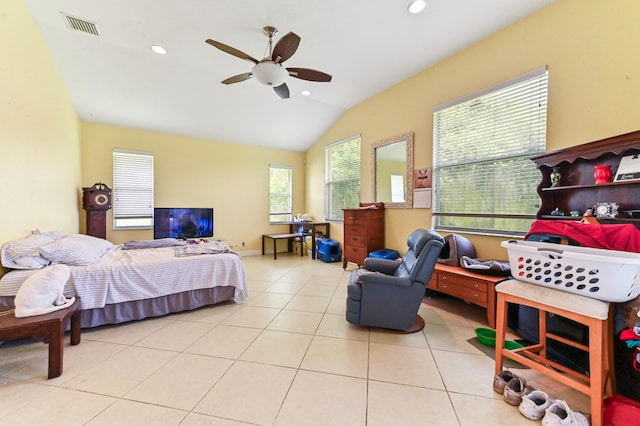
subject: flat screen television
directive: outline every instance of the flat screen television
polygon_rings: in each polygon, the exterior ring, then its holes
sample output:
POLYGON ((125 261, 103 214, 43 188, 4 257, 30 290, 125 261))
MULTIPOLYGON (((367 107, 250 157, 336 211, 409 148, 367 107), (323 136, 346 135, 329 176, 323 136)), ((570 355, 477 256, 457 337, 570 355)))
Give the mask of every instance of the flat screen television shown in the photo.
POLYGON ((214 233, 214 208, 154 208, 154 239, 165 238, 176 238, 180 239, 187 238, 198 238, 213 237, 214 233))

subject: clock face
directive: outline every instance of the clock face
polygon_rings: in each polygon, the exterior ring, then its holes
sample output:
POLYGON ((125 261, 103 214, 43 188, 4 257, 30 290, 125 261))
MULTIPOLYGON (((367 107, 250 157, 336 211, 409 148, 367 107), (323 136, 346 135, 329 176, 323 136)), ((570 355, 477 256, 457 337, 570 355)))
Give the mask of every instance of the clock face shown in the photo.
POLYGON ((596 217, 603 218, 615 218, 618 214, 618 204, 613 202, 604 202, 598 203, 594 206, 594 212, 596 217))
POLYGON ((107 204, 109 200, 107 196, 104 194, 97 194, 94 199, 94 202, 96 205, 103 206, 107 204))

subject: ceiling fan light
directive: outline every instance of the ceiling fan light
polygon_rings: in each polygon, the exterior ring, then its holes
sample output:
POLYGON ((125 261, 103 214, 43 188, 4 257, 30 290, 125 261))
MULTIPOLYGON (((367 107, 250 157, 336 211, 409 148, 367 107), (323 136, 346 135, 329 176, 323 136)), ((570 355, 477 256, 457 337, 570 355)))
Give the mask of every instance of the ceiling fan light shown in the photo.
POLYGON ((270 61, 265 61, 257 64, 253 67, 252 72, 253 76, 261 83, 270 86, 276 87, 282 85, 288 77, 288 71, 280 65, 270 61))
POLYGON ((416 14, 421 12, 425 9, 426 5, 426 0, 413 0, 408 6, 408 11, 412 14, 416 14))
POLYGON ((151 50, 158 54, 163 55, 167 53, 167 50, 163 47, 159 45, 152 45, 151 48, 151 50))

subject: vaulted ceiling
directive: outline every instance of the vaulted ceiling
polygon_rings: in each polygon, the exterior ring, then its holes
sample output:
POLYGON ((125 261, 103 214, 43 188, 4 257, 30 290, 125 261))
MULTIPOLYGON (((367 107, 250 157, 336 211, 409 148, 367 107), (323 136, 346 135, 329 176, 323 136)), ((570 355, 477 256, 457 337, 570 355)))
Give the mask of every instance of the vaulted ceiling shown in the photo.
POLYGON ((429 0, 423 13, 412 15, 407 12, 407 0, 48 0, 23 0, 41 31, 82 121, 296 151, 305 151, 348 109, 550 4, 554 0, 429 0), (260 60, 268 54, 267 39, 262 30, 266 26, 274 26, 280 31, 274 42, 287 33, 294 32, 302 39, 297 50, 284 66, 318 69, 332 75, 330 83, 311 82, 290 77, 286 81, 291 94, 289 99, 280 99, 272 89, 253 79, 225 86, 219 82, 229 77, 251 71, 252 63, 226 53, 206 43, 206 39, 216 40, 260 60), (95 24, 97 35, 70 28, 66 15, 95 24), (168 51, 164 56, 151 51, 151 45, 160 45, 168 51), (301 90, 310 90, 311 96, 301 96, 301 90))

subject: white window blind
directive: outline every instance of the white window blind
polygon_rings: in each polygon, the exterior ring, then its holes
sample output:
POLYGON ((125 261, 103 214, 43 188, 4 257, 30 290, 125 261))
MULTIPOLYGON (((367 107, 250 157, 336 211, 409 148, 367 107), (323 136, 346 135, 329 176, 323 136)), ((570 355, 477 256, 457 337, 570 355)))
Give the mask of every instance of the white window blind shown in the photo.
POLYGON ((434 109, 434 181, 433 204, 434 228, 506 235, 520 235, 526 233, 534 219, 539 206, 539 197, 536 190, 540 180, 540 174, 530 157, 546 151, 546 129, 548 73, 545 67, 499 85, 434 109))
POLYGON ((361 140, 359 135, 353 137, 326 147, 325 152, 325 214, 326 220, 343 220, 344 215, 343 208, 359 207, 360 197, 360 144, 361 140))
POLYGON ((153 226, 154 191, 154 154, 138 152, 114 150, 113 155, 113 205, 114 229, 133 228, 149 228, 153 226))
POLYGON ((270 223, 280 223, 292 221, 292 171, 291 167, 285 166, 270 165, 270 223))

